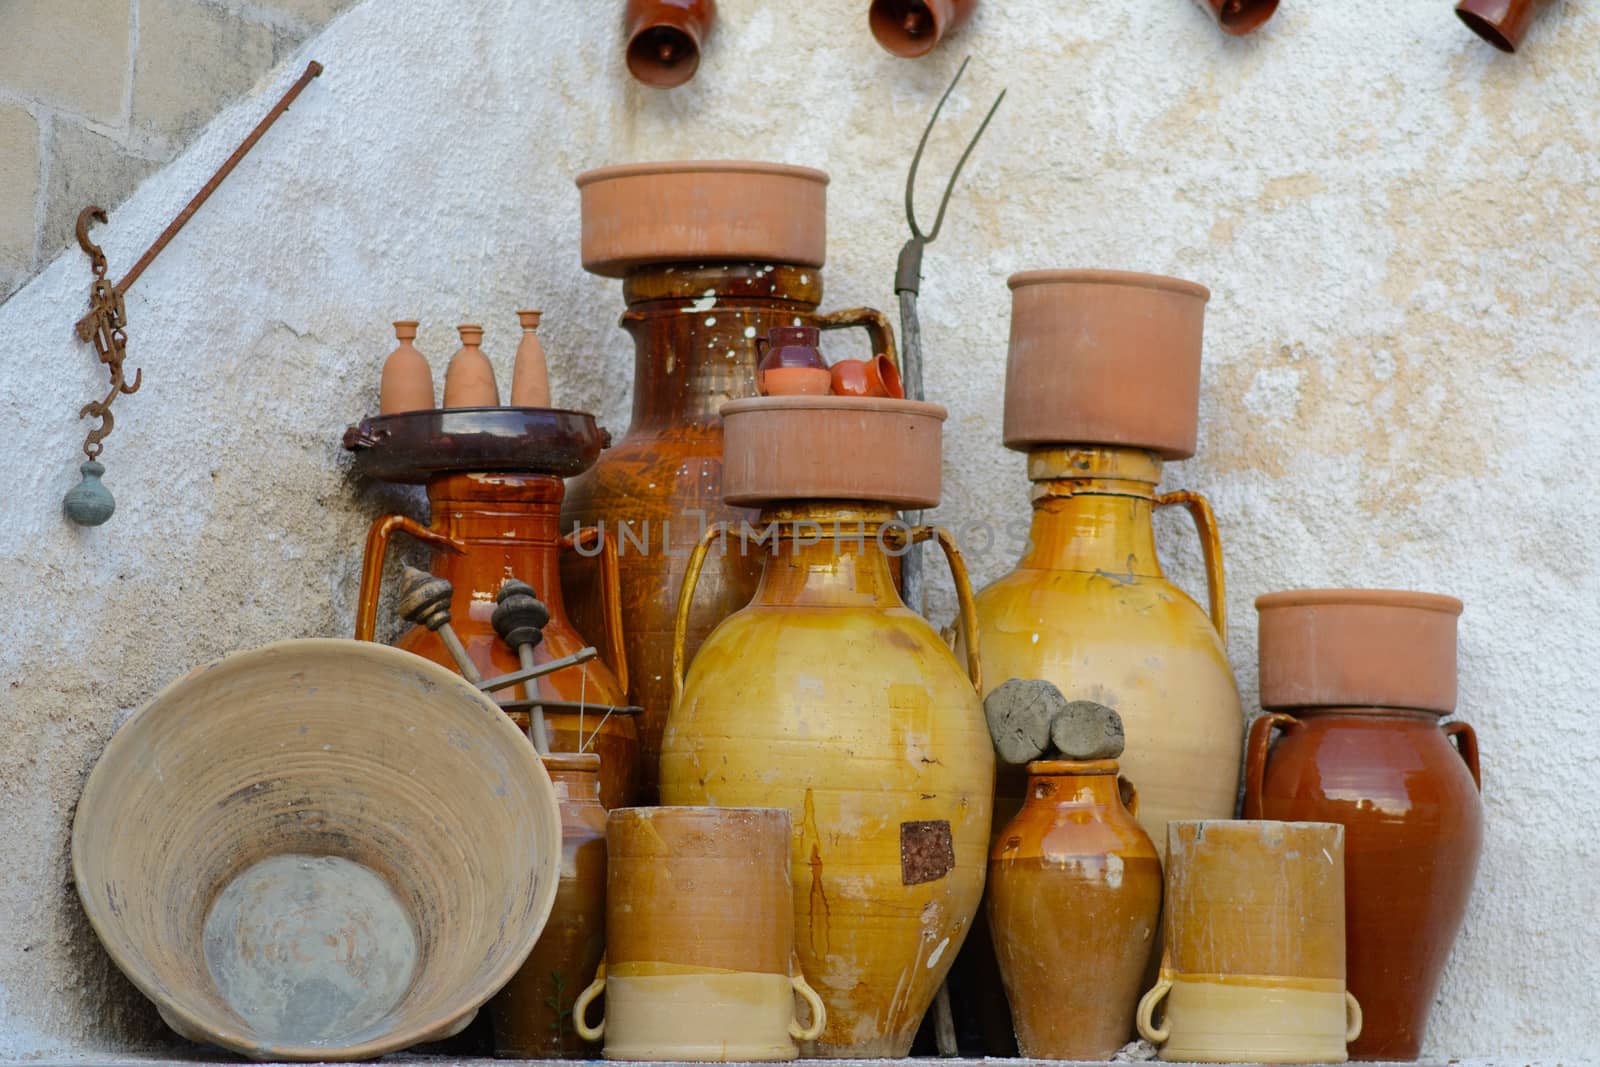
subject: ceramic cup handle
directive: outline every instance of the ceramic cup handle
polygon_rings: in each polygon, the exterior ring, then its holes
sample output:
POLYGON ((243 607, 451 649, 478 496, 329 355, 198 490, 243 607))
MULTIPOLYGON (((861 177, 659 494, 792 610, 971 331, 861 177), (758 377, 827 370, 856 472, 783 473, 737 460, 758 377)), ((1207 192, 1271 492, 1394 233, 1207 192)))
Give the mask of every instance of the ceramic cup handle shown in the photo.
POLYGON ((629 689, 629 680, 621 602, 620 569, 616 541, 606 535, 601 527, 580 527, 562 539, 562 548, 579 549, 594 541, 598 546, 603 622, 607 639, 609 665, 617 681, 620 692, 627 693, 629 689))
POLYGON ((1155 497, 1154 504, 1158 508, 1176 505, 1184 507, 1190 514, 1200 539, 1203 559, 1207 575, 1208 600, 1210 617, 1225 650, 1227 646, 1227 628, 1224 568, 1220 538, 1214 512, 1205 497, 1196 492, 1178 491, 1155 497))
POLYGON ((605 990, 605 962, 603 958, 597 969, 594 980, 580 994, 574 1004, 572 1011, 572 1019, 575 1031, 584 1041, 595 1042, 603 1038, 605 1030, 604 1014, 598 1025, 591 1027, 586 1018, 590 1005, 605 990))
POLYGON ((719 522, 709 525, 689 557, 684 576, 674 620, 671 666, 673 690, 673 706, 677 705, 682 696, 686 673, 685 650, 689 617, 697 584, 708 551, 713 541, 725 535, 730 523, 719 522))
POLYGON ((1162 977, 1141 999, 1138 1009, 1137 1020, 1137 1028, 1140 1036, 1156 1045, 1164 1044, 1170 1035, 1170 1026, 1164 1024, 1158 1029, 1154 1024, 1154 1016, 1156 1009, 1172 988, 1171 981, 1162 977))
POLYGON ((1446 736, 1454 740, 1460 754, 1467 766, 1477 789, 1481 793, 1481 780, 1477 740, 1475 732, 1469 724, 1461 721, 1454 721, 1444 724, 1442 728, 1446 736))
POLYGON ((1284 713, 1265 713, 1255 719, 1251 725, 1246 746, 1245 767, 1245 791, 1243 813, 1245 819, 1257 820, 1264 819, 1264 782, 1272 735, 1275 728, 1281 728, 1287 732, 1301 726, 1300 722, 1292 716, 1284 713))
POLYGON ((821 330, 861 327, 868 333, 874 355, 884 354, 898 371, 900 367, 893 331, 888 318, 884 313, 875 309, 862 307, 812 315, 815 326, 821 330))
POLYGON ((377 518, 369 529, 364 554, 354 636, 355 640, 374 641, 379 594, 389 539, 394 531, 401 531, 439 550, 460 554, 465 553, 465 546, 444 534, 435 531, 403 515, 391 514, 377 518))
POLYGON ((1358 1039, 1361 1033, 1363 1024, 1363 1013, 1355 996, 1347 990, 1345 994, 1347 1023, 1345 1038, 1347 1044, 1358 1039))
POLYGON ((825 1006, 820 997, 808 983, 796 965, 791 980, 793 989, 804 1001, 809 1009, 811 1020, 810 1026, 803 1026, 797 1017, 791 1020, 789 1030, 790 1036, 799 1041, 814 1041, 821 1035, 826 1026, 827 1015, 825 1006))

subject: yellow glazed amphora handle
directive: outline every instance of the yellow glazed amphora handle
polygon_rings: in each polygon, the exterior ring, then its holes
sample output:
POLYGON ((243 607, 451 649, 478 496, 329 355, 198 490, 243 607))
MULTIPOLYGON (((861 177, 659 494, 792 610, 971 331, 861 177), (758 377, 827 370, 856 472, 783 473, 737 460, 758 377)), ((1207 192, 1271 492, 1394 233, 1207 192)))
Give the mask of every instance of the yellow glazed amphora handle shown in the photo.
POLYGON ((1153 502, 1157 508, 1176 505, 1184 507, 1189 513, 1195 525, 1201 544, 1203 559, 1207 574, 1209 614, 1225 650, 1227 643, 1227 629, 1224 569, 1220 537, 1214 512, 1205 497, 1196 492, 1178 491, 1157 496, 1153 502))
POLYGON ((671 666, 673 690, 672 706, 676 707, 682 696, 686 674, 685 651, 689 618, 695 591, 706 556, 713 541, 724 535, 730 524, 725 522, 709 524, 690 556, 686 568, 674 618, 671 666))
POLYGON ((575 1031, 584 1041, 597 1042, 603 1038, 605 1030, 604 1014, 597 1026, 590 1027, 586 1018, 588 1009, 593 1002, 605 989, 605 961, 603 956, 594 979, 580 994, 574 1004, 572 1011, 572 1018, 575 1031))
POLYGON ((943 527, 918 526, 909 530, 909 543, 916 544, 932 539, 937 540, 947 560, 958 600, 960 635, 966 654, 969 677, 974 688, 981 694, 983 690, 981 665, 978 647, 979 637, 975 599, 963 558, 951 534, 943 527))
POLYGON ((1347 1027, 1346 1028, 1345 1039, 1346 1045, 1358 1039, 1362 1031, 1363 1023, 1363 1013, 1355 996, 1347 990, 1345 994, 1347 1027))

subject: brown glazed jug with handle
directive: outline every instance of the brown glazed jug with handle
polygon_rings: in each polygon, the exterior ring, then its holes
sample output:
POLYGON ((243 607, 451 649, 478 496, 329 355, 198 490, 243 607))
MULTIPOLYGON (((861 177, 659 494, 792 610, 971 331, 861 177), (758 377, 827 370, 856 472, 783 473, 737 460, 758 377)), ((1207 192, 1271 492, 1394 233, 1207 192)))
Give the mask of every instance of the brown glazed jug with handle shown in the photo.
MULTIPOLYGON (((626 308, 620 323, 635 345, 632 419, 626 435, 603 454, 592 470, 568 483, 562 526, 599 527, 617 547, 630 676, 629 702, 640 707, 640 802, 654 802, 661 735, 670 705, 673 616, 689 553, 711 523, 757 519, 757 510, 724 503, 721 405, 731 399, 755 397, 758 345, 774 327, 800 325, 825 330, 859 326, 868 333, 869 355, 896 352, 888 318, 868 307, 822 313, 826 173, 808 168, 755 162, 717 161, 623 165, 580 174, 583 264, 590 272, 622 279, 626 308)), ((689 621, 686 650, 691 657, 715 624, 750 601, 761 571, 762 554, 716 551, 706 562, 689 621)), ((580 560, 563 571, 574 623, 585 633, 599 632, 601 600, 594 563, 580 560)))
POLYGON ((1021 812, 999 833, 990 855, 987 894, 989 922, 1022 1056, 1077 1061, 1110 1059, 1131 1037, 1143 976, 1157 941, 1162 890, 1162 862, 1152 841, 1137 822, 1138 798, 1133 786, 1118 775, 1118 761, 1050 759, 1028 763, 1029 788, 1021 812))
POLYGON ((1471 894, 1483 833, 1477 742, 1471 726, 1459 721, 1440 723, 1456 706, 1456 625, 1463 604, 1454 598, 1426 593, 1374 590, 1300 590, 1259 597, 1261 702, 1268 711, 1252 724, 1247 745, 1245 816, 1257 819, 1336 822, 1345 826, 1348 986, 1365 1010, 1365 1028, 1349 1048, 1352 1059, 1411 1060, 1418 1058, 1434 997, 1471 894))
POLYGON ((573 1019, 573 1006, 604 956, 605 892, 607 874, 606 811, 599 801, 600 758, 592 753, 578 754, 561 753, 542 757, 559 801, 562 831, 560 873, 553 909, 530 956, 490 1004, 497 1057, 547 1059, 594 1059, 599 1047, 580 1038, 573 1019))

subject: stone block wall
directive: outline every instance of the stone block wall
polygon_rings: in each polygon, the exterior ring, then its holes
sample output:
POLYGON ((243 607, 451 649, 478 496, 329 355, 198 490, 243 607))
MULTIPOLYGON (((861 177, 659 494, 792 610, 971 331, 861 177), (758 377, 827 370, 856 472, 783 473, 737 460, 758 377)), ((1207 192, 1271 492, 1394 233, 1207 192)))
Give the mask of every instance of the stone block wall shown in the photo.
POLYGON ((110 210, 122 202, 148 174, 174 157, 226 103, 251 90, 270 69, 353 0, 18 0, 0 3, 0 303, 72 241, 75 217, 90 202, 110 210))

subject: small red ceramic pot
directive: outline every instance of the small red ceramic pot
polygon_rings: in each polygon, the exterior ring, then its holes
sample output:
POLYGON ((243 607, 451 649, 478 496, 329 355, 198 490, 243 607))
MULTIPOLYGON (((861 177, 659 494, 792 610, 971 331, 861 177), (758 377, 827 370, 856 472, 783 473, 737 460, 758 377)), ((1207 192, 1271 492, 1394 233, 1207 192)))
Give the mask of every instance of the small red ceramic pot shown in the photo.
POLYGON ((831 370, 831 394, 839 396, 876 397, 899 399, 904 398, 904 389, 897 369, 886 355, 880 354, 869 361, 853 360, 842 360, 833 364, 831 370))

